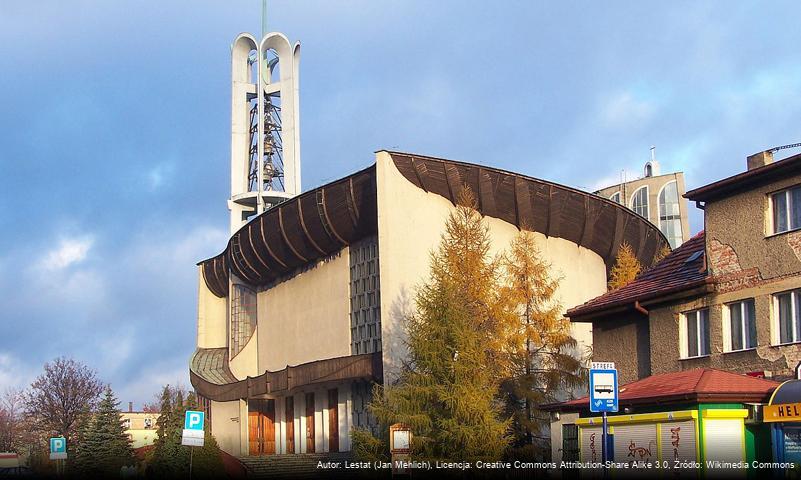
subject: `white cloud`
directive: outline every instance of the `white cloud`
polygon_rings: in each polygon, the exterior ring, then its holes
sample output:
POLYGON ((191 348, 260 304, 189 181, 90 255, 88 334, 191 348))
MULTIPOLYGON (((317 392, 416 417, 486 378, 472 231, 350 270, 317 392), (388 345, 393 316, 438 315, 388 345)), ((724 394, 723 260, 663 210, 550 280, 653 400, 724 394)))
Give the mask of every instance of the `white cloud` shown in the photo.
POLYGON ((0 351, 0 394, 10 388, 24 388, 32 382, 36 375, 34 370, 29 366, 10 353, 0 351))
POLYGON ((94 243, 94 237, 89 234, 84 236, 69 238, 62 238, 56 248, 46 253, 39 263, 39 267, 46 270, 60 270, 85 260, 94 243))
POLYGON ((640 126, 651 119, 654 115, 656 111, 656 106, 653 101, 642 98, 628 91, 624 91, 616 94, 605 100, 602 105, 600 115, 601 119, 606 126, 610 128, 623 128, 633 126, 640 126))
POLYGON ((169 185, 170 184, 175 171, 175 167, 173 163, 161 163, 152 168, 147 174, 147 178, 148 184, 151 190, 156 190, 163 186, 169 185))

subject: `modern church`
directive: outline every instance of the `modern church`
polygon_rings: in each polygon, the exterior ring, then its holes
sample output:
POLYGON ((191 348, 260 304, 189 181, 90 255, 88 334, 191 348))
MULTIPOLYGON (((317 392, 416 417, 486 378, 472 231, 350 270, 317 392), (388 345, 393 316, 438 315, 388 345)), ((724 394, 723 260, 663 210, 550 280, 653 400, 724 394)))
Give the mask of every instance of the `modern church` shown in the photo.
MULTIPOLYGON (((407 153, 378 151, 372 166, 322 186, 301 193, 298 94, 299 44, 292 45, 283 34, 269 33, 259 41, 245 33, 236 38, 232 48, 232 113, 230 237, 221 254, 198 263, 197 347, 190 364, 191 381, 208 412, 208 423, 221 448, 234 456, 337 452, 350 451, 352 428, 378 428, 367 409, 373 383, 390 383, 396 378, 406 355, 404 321, 414 309, 415 289, 428 279, 430 252, 437 248, 459 191, 467 186, 473 191, 496 252, 505 249, 521 227, 534 232, 543 257, 562 278, 557 297, 566 310, 606 292, 608 274, 621 243, 628 242, 646 267, 668 241, 655 225, 615 201, 569 187, 485 166, 407 153)), ((574 324, 574 335, 583 347, 592 343, 589 328, 574 324)))

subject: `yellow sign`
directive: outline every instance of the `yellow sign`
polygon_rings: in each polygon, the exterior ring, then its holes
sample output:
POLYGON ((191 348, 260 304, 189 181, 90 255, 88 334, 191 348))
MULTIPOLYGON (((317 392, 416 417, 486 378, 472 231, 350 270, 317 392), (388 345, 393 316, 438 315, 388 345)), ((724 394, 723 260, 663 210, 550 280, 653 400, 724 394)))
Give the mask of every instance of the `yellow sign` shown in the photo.
POLYGON ((786 404, 768 405, 764 407, 763 414, 763 422, 786 422, 801 421, 801 403, 793 403, 791 404, 786 404))

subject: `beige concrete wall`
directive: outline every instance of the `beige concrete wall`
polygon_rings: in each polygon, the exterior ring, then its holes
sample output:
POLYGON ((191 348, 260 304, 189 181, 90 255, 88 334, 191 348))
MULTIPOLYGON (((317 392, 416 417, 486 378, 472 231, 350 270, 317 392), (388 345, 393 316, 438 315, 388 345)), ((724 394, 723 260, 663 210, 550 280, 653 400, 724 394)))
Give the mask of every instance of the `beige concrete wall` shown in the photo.
POLYGON ((215 296, 208 288, 203 277, 202 266, 198 266, 198 301, 197 324, 197 346, 200 348, 214 348, 225 347, 227 344, 227 299, 215 296))
POLYGON ((347 249, 343 249, 338 254, 291 278, 258 293, 258 372, 281 370, 288 365, 296 365, 322 359, 350 355, 350 330, 349 255, 347 249))
MULTIPOLYGON (((379 268, 381 273, 381 298, 383 354, 385 381, 391 381, 397 374, 401 359, 407 355, 404 345, 404 320, 414 307, 414 297, 417 287, 429 277, 430 253, 439 245, 447 216, 454 207, 449 201, 439 195, 428 193, 408 182, 398 171, 387 152, 377 152, 377 181, 379 268)), ((556 296, 566 310, 606 291, 606 271, 602 258, 591 251, 559 238, 549 238, 536 233, 537 243, 543 256, 563 278, 556 296)), ((484 222, 489 226, 492 239, 492 254, 497 253, 505 249, 518 232, 515 226, 495 218, 485 217, 484 222)), ((574 335, 583 346, 591 344, 590 326, 585 324, 573 324, 574 335)))
MULTIPOLYGON (((260 351, 259 346, 259 327, 257 325, 252 335, 240 352, 234 356, 230 358, 229 364, 231 371, 235 377, 241 380, 249 376, 254 377, 263 373, 263 370, 259 370, 259 365, 258 363, 260 351)), ((232 353, 229 349, 229 355, 232 353)))
POLYGON ((241 416, 241 401, 221 402, 212 401, 211 431, 221 449, 234 456, 239 456, 247 454, 247 413, 245 408, 245 415, 241 416), (244 426, 244 436, 242 432, 244 426))
POLYGON ((683 241, 687 241, 694 232, 690 232, 688 218, 688 201, 682 197, 686 190, 683 172, 676 172, 668 174, 642 178, 607 187, 596 192, 600 197, 609 198, 616 192, 621 192, 621 202, 631 210, 634 193, 643 187, 647 187, 648 191, 649 212, 648 220, 659 228, 659 194, 667 183, 676 181, 679 197, 679 211, 681 219, 683 241))

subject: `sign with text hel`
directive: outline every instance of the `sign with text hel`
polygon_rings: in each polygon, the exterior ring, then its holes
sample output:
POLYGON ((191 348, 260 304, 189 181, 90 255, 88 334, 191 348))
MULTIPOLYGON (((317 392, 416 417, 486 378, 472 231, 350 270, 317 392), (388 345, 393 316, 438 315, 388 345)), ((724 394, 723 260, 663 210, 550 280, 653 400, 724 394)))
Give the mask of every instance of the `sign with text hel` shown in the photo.
POLYGON ((67 444, 65 437, 54 437, 49 439, 50 451, 50 459, 52 460, 67 459, 67 450, 66 448, 67 444))
POLYGON ((185 420, 182 438, 182 445, 204 447, 204 428, 205 412, 199 411, 187 411, 185 415, 185 420))
POLYGON ((788 404, 765 405, 763 412, 763 422, 801 422, 801 403, 792 403, 788 404))
POLYGON ((618 379, 617 370, 595 369, 591 369, 589 373, 590 382, 590 412, 618 412, 618 379))

